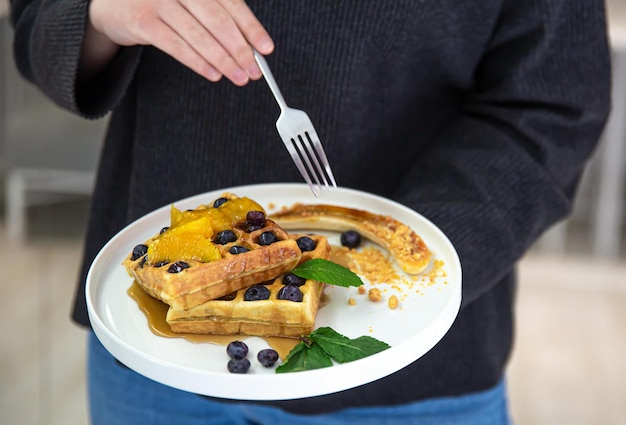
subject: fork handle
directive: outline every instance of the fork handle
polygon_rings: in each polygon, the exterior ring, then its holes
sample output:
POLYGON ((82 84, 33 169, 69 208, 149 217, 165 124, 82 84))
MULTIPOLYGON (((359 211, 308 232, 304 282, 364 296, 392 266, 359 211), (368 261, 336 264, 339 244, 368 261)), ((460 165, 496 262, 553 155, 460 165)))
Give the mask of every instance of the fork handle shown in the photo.
POLYGON ((270 69, 268 64, 263 56, 256 51, 256 49, 253 49, 255 59, 259 66, 269 87, 273 94, 281 110, 285 110, 288 107, 281 93, 270 69))

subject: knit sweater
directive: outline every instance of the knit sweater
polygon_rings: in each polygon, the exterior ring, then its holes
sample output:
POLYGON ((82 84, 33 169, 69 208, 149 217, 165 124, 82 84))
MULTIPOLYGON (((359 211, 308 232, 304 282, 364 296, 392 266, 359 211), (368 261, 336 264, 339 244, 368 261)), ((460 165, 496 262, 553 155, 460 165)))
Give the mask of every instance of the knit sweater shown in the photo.
MULTIPOLYGON (((351 390, 313 398, 269 403, 297 413, 319 413, 347 407, 404 403, 433 397, 458 395, 489 388, 501 380, 512 345, 515 265, 542 232, 569 213, 581 173, 599 137, 609 110, 610 69, 603 0, 489 0, 478 2, 455 0, 350 0, 304 1, 252 0, 248 3, 272 36, 277 48, 267 59, 290 106, 306 110, 316 126, 339 184, 391 198, 423 214, 447 234, 459 253, 463 269, 463 299, 458 318, 443 340, 422 358, 390 376, 351 390)), ((197 193, 243 184, 302 181, 274 128, 279 109, 263 80, 239 89, 228 81, 208 82, 157 49, 148 46, 124 48, 106 70, 88 85, 78 87, 75 80, 88 5, 87 0, 12 0, 15 59, 22 74, 58 104, 90 120, 111 112, 109 128, 104 141, 88 223, 83 266, 72 317, 79 323, 88 326, 83 281, 91 261, 104 244, 125 225, 156 208, 197 193)))

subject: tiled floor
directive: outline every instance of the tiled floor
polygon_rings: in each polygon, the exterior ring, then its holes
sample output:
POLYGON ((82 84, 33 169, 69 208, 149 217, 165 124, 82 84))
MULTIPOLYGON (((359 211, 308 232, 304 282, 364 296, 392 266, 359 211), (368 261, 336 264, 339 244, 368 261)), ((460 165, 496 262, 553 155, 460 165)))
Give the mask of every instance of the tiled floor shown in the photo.
MULTIPOLYGON (((522 261, 518 309, 518 339, 510 367, 509 380, 512 415, 517 425, 618 425, 626 423, 626 262, 609 263, 576 257, 556 257, 534 254, 522 261)), ((69 312, 80 255, 85 201, 48 207, 30 208, 28 241, 21 246, 9 244, 0 224, 0 268, 3 272, 0 320, 4 341, 0 349, 0 424, 85 425, 87 421, 84 373, 85 332, 69 322, 69 312)))

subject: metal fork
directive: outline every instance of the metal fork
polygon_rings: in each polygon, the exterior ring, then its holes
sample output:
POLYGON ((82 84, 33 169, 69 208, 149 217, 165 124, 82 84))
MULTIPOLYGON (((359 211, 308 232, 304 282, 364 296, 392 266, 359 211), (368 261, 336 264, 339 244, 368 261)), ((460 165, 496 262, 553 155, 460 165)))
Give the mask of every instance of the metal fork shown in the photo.
POLYGON ((309 117, 304 111, 288 107, 281 93, 270 69, 264 57, 254 49, 254 55, 267 83, 275 98, 281 110, 276 126, 279 134, 291 156, 296 166, 304 178, 312 192, 316 196, 330 190, 330 185, 337 188, 337 185, 324 150, 312 122, 309 117))

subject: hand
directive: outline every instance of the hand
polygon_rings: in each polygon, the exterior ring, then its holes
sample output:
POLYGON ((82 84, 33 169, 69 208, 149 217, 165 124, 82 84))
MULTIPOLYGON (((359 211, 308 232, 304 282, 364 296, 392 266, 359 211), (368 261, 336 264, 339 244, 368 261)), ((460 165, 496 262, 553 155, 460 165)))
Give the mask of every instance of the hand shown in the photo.
MULTIPOLYGON (((243 0, 92 0, 90 5, 88 31, 86 41, 96 40, 101 47, 93 47, 94 51, 111 50, 102 48, 103 39, 108 39, 111 45, 129 46, 134 45, 153 45, 176 59, 194 71, 211 81, 218 81, 223 75, 238 86, 243 86, 251 79, 259 79, 262 75, 253 56, 252 46, 262 54, 270 54, 275 46, 270 36, 243 0)), ((90 46, 84 46, 83 52, 89 52, 90 46)))

